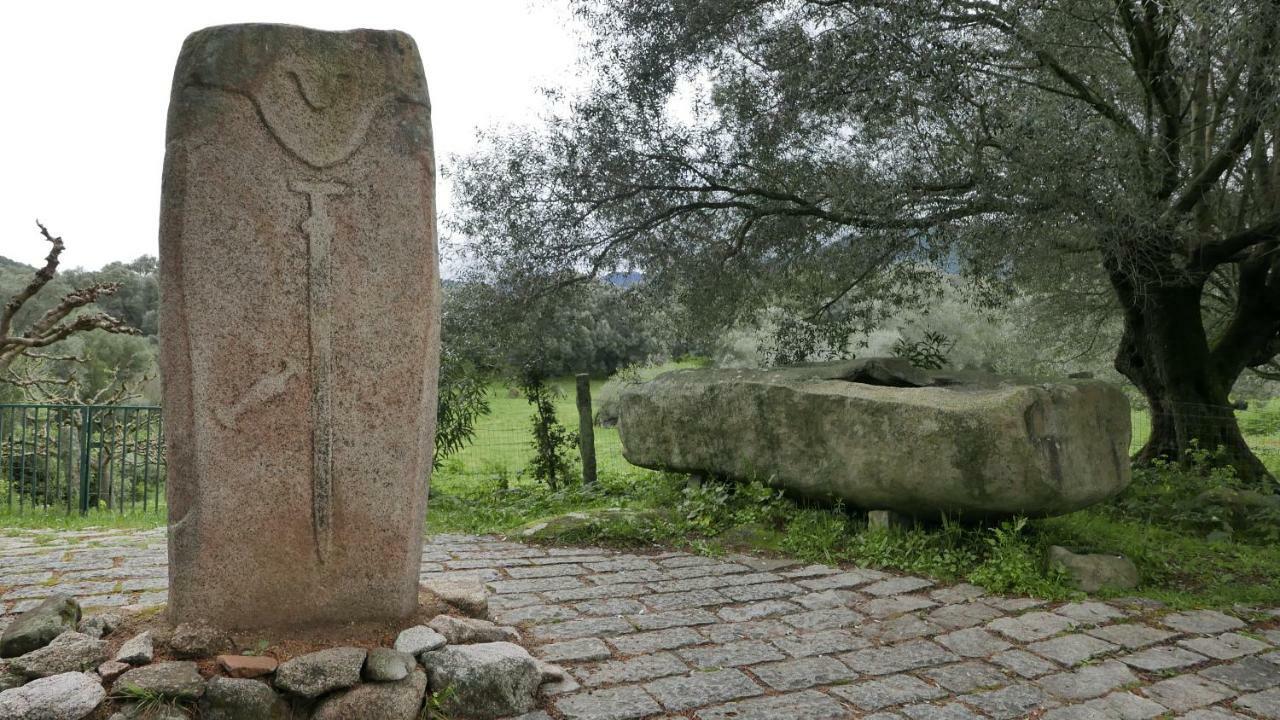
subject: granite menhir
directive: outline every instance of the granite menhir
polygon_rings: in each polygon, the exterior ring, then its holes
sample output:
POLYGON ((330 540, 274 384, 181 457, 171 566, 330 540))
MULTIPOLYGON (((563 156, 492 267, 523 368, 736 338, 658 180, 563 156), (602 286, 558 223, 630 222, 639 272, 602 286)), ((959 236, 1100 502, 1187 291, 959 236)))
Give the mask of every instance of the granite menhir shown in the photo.
POLYGON ((161 217, 161 362, 167 447, 171 618, 176 623, 202 619, 230 629, 401 618, 414 610, 436 414, 440 306, 429 98, 419 54, 410 36, 392 31, 326 32, 281 25, 229 25, 200 30, 186 39, 176 66, 168 117, 161 217))

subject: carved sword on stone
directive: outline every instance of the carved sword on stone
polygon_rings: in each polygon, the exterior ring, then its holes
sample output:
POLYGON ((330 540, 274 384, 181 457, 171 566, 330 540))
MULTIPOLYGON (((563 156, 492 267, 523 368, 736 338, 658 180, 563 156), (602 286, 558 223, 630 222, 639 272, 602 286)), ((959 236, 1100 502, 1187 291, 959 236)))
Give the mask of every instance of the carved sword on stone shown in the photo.
POLYGON ((311 215, 300 226, 308 238, 308 290, 310 359, 312 379, 313 468, 312 475, 312 519, 317 555, 322 564, 326 561, 330 550, 332 534, 332 457, 333 437, 332 414, 333 366, 333 303, 331 247, 335 232, 334 222, 328 211, 328 198, 346 193, 349 189, 340 183, 296 180, 289 183, 289 190, 307 195, 311 215))

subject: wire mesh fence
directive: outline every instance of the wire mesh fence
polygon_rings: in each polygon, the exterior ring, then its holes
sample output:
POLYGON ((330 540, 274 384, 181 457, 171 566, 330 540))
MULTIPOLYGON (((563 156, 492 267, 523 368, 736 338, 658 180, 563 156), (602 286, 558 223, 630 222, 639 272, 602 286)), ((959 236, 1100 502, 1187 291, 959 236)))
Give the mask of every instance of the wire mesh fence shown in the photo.
POLYGON ((166 466, 160 408, 151 406, 113 406, 0 404, 0 500, 7 510, 21 512, 27 509, 58 509, 85 512, 90 509, 145 512, 159 509, 163 503, 166 466))

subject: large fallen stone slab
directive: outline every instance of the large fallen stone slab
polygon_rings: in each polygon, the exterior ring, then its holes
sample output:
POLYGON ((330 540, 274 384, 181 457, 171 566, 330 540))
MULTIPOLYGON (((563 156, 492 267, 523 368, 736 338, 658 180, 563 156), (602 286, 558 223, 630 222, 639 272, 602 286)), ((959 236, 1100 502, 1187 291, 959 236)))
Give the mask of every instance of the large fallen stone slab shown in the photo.
POLYGON ((622 390, 619 426, 625 458, 633 464, 655 469, 765 481, 796 494, 873 510, 891 510, 927 519, 946 515, 968 519, 998 518, 1012 515, 1047 516, 1071 512, 1113 496, 1129 484, 1130 417, 1128 400, 1118 388, 1101 381, 1085 379, 1043 383, 1022 382, 974 373, 922 371, 896 359, 868 359, 771 370, 679 370, 622 390))

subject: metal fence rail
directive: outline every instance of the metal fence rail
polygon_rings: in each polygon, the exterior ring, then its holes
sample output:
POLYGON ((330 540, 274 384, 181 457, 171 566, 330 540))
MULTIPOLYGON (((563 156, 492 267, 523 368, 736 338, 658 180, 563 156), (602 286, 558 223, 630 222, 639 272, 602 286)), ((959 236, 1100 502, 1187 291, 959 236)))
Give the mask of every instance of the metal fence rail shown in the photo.
POLYGON ((120 511, 158 511, 164 499, 165 459, 160 407, 150 406, 41 405, 13 403, 0 405, 0 499, 10 511, 63 508, 68 512, 93 509, 120 511))

